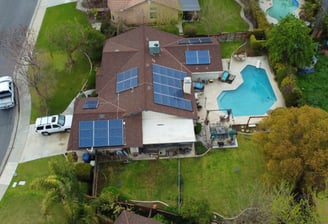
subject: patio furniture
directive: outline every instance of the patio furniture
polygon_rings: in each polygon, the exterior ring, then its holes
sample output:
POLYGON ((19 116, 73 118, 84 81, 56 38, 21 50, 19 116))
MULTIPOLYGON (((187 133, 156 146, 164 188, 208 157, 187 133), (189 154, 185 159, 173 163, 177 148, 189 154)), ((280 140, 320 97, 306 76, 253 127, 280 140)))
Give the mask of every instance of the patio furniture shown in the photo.
POLYGON ((234 80, 236 76, 234 75, 232 75, 230 74, 227 81, 230 85, 234 80))
POLYGON ((228 80, 229 75, 230 75, 228 71, 224 71, 220 77, 219 78, 220 81, 225 82, 228 80))

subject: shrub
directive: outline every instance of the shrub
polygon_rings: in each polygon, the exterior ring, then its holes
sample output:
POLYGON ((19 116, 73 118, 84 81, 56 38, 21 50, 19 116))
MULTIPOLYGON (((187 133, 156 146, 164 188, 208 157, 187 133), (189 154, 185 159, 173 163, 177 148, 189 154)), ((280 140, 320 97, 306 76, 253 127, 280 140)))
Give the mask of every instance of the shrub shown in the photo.
POLYGON ((197 27, 191 24, 188 24, 184 26, 184 34, 188 36, 195 36, 197 33, 197 27))
POLYGON ((302 99, 302 93, 298 86, 296 85, 296 81, 294 77, 292 75, 288 75, 282 80, 280 89, 281 89, 282 94, 284 95, 286 106, 289 107, 295 106, 296 107, 301 105, 302 99))
POLYGON ((75 167, 78 180, 85 182, 90 182, 91 180, 91 165, 88 163, 76 163, 75 167))
POLYGON ((260 55, 265 49, 265 42, 267 41, 263 40, 257 40, 254 34, 250 35, 250 45, 253 50, 255 54, 260 55))
POLYGON ((200 122, 199 124, 197 121, 195 128, 194 126, 194 130, 196 135, 200 134, 201 130, 202 130, 202 126, 200 122))
POLYGON ((275 63, 273 67, 275 71, 276 76, 276 80, 279 86, 280 86, 283 79, 289 75, 294 74, 296 73, 297 69, 294 67, 287 64, 279 63, 275 63))
POLYGON ((195 149, 196 155, 200 155, 206 152, 207 150, 207 148, 201 143, 203 142, 196 142, 195 145, 195 149))
POLYGON ((268 30, 272 27, 271 26, 268 21, 267 22, 266 16, 262 9, 259 6, 259 5, 258 1, 252 0, 250 0, 250 5, 252 13, 252 17, 255 18, 256 23, 256 27, 261 29, 268 30))

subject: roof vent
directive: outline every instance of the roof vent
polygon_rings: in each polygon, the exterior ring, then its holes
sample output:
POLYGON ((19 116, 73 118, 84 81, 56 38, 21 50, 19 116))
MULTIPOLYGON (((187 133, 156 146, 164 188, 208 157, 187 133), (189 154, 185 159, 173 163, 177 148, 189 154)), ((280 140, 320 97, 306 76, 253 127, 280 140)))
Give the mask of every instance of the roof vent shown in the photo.
POLYGON ((149 41, 149 53, 153 55, 155 54, 159 54, 160 52, 160 46, 159 41, 149 41))

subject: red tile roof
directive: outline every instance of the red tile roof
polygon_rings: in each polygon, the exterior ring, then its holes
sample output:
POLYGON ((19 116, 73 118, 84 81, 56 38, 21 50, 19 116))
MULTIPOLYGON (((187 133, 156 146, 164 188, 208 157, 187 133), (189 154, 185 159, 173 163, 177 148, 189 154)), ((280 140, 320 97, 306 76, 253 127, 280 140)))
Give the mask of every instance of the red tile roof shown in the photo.
POLYGON ((78 149, 78 124, 80 120, 95 119, 113 119, 119 118, 125 120, 125 137, 126 143, 125 147, 135 147, 142 146, 142 111, 152 111, 174 115, 186 118, 197 119, 197 110, 195 100, 193 94, 184 94, 184 98, 188 99, 192 101, 193 111, 188 111, 163 105, 155 104, 153 100, 152 64, 157 64, 184 71, 190 76, 192 72, 197 72, 222 71, 222 65, 219 44, 214 38, 211 43, 188 45, 179 44, 176 42, 184 38, 143 25, 142 26, 107 40, 103 49, 103 53, 101 67, 96 77, 96 88, 99 100, 99 107, 96 109, 83 109, 84 99, 79 99, 76 101, 72 128, 69 142, 68 149, 78 149), (138 86, 120 93, 116 94, 116 82, 117 74, 135 67, 139 67, 138 78, 138 86), (207 65, 186 65, 185 60, 185 50, 209 50, 211 58, 211 64, 207 65), (160 53, 153 55, 149 54, 148 41, 159 41, 160 47, 160 53))

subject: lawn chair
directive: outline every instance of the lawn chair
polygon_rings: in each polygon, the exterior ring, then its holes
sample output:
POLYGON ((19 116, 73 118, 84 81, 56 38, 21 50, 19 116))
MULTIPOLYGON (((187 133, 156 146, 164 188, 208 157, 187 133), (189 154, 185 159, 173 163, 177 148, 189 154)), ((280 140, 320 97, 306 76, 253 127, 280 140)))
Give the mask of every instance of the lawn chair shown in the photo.
POLYGON ((224 71, 220 77, 219 76, 220 81, 225 82, 228 80, 229 76, 230 75, 228 71, 224 71))

